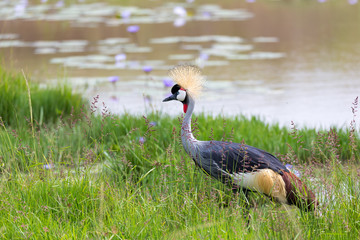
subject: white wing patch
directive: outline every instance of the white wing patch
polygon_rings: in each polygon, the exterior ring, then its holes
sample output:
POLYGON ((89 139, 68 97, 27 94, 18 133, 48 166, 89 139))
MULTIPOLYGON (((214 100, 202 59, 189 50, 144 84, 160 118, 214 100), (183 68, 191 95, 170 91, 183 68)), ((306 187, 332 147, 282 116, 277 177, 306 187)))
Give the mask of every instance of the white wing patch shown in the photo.
POLYGON ((274 198, 282 203, 287 203, 286 196, 285 183, 282 178, 280 174, 277 173, 270 169, 262 169, 256 172, 244 173, 238 173, 230 174, 235 184, 241 187, 245 188, 265 194, 274 198))
POLYGON ((242 187, 247 188, 251 190, 261 191, 255 183, 256 176, 257 172, 241 173, 241 172, 239 173, 235 173, 231 175, 233 179, 235 184, 242 187))

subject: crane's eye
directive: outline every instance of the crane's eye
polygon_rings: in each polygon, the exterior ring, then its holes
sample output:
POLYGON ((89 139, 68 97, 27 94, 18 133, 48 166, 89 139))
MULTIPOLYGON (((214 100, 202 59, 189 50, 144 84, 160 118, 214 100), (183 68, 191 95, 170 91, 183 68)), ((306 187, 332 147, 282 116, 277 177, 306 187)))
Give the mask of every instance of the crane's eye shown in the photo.
POLYGON ((182 101, 184 101, 186 97, 186 91, 182 90, 179 90, 177 96, 176 95, 177 100, 182 101))
POLYGON ((177 84, 176 84, 172 87, 171 92, 173 94, 175 94, 177 92, 179 92, 177 91, 181 89, 181 87, 177 84))

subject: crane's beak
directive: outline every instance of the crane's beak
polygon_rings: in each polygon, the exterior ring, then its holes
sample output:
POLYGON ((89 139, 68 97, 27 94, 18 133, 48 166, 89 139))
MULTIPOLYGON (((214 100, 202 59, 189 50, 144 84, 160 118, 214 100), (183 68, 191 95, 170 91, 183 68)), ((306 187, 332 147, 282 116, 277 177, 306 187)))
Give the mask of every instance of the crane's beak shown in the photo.
POLYGON ((173 100, 178 100, 176 98, 176 94, 174 94, 164 99, 163 102, 165 102, 173 100))

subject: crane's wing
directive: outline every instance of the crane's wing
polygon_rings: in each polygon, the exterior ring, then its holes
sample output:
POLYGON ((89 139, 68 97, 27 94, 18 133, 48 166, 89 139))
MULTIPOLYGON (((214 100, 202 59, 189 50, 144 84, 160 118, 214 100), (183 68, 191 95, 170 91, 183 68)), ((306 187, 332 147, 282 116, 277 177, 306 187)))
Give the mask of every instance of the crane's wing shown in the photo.
POLYGON ((274 156, 267 152, 257 148, 243 144, 226 142, 213 141, 201 142, 203 143, 199 147, 200 163, 197 164, 211 175, 214 177, 218 177, 224 173, 229 173, 227 174, 253 172, 262 169, 271 169, 279 174, 283 175, 283 171, 288 172, 287 168, 274 156))

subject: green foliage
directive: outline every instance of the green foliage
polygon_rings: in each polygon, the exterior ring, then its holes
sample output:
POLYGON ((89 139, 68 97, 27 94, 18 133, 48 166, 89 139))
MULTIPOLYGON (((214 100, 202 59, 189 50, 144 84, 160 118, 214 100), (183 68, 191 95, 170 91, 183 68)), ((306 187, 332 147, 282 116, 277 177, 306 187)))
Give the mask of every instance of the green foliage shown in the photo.
POLYGON ((193 126, 196 137, 201 140, 216 140, 242 142, 274 153, 285 163, 293 163, 302 174, 302 180, 314 191, 320 202, 320 206, 316 213, 301 212, 296 207, 280 206, 261 194, 252 193, 247 200, 241 193, 235 194, 225 186, 201 172, 183 150, 180 139, 181 119, 157 113, 151 113, 145 117, 126 114, 119 116, 110 115, 105 108, 98 114, 92 113, 76 105, 79 111, 63 119, 56 113, 47 118, 40 112, 51 112, 54 108, 63 113, 71 113, 71 107, 74 103, 71 92, 59 87, 53 91, 31 86, 35 122, 32 129, 21 123, 24 116, 29 116, 26 84, 20 76, 13 78, 18 88, 9 83, 10 76, 6 75, 8 79, 0 84, 2 91, 8 94, 4 101, 17 103, 18 109, 16 113, 10 108, 6 108, 12 119, 0 126, 0 210, 0 239, 7 239, 229 239, 358 239, 360 235, 360 196, 359 139, 356 129, 332 129, 328 131, 317 131, 313 129, 291 129, 268 124, 256 117, 248 118, 241 116, 230 118, 218 116, 214 117, 200 114, 194 117, 193 126), (36 101, 47 103, 41 108, 36 108, 36 101), (67 99, 62 103, 56 102, 58 98, 67 99), (249 200, 251 209, 246 208, 249 200))
MULTIPOLYGON (((51 88, 40 88, 39 85, 29 82, 33 119, 40 124, 52 122, 53 124, 61 116, 65 118, 71 114, 76 115, 81 114, 81 109, 85 102, 81 96, 73 93, 70 87, 66 86, 59 86, 51 88)), ((25 126, 30 120, 30 111, 29 96, 25 78, 20 74, 13 74, 6 71, 0 66, 0 117, 5 125, 11 125, 15 127, 25 126)))
MULTIPOLYGON (((164 164, 164 160, 169 151, 177 153, 182 150, 181 143, 178 143, 181 120, 160 114, 151 114, 146 117, 125 114, 121 116, 85 114, 74 115, 65 121, 60 119, 56 124, 40 125, 35 125, 36 130, 33 136, 29 128, 21 128, 4 127, 0 132, 0 151, 3 157, 3 163, 1 168, 12 172, 15 168, 23 171, 32 166, 42 163, 81 165, 85 161, 97 162, 105 160, 109 156, 118 159, 122 159, 137 170, 138 174, 143 174, 150 170, 154 164, 164 164), (153 159, 159 159, 157 163, 153 159)), ((351 139, 349 130, 317 131, 313 129, 293 129, 281 128, 276 124, 270 125, 255 117, 248 119, 242 116, 231 118, 213 117, 199 114, 193 124, 196 137, 201 140, 216 140, 242 142, 263 149, 276 155, 285 163, 295 164, 316 162, 323 163, 330 159, 345 162, 352 161, 359 162, 358 154, 360 143, 359 137, 351 139)), ((119 164, 117 168, 123 168, 123 164, 119 164)), ((123 170, 128 172, 129 168, 123 170)))
MULTIPOLYGON (((92 126, 82 131, 84 120, 81 127, 66 125, 58 128, 57 132, 64 137, 66 131, 79 135, 91 135, 86 142, 78 137, 71 142, 72 136, 65 139, 67 147, 60 147, 64 157, 48 170, 42 166, 47 163, 41 159, 46 157, 48 162, 53 161, 47 153, 32 155, 39 164, 23 163, 27 170, 26 174, 19 169, 11 172, 6 169, 1 176, 0 193, 3 197, 0 201, 0 222, 2 226, 0 233, 2 239, 40 238, 59 239, 216 239, 334 239, 357 239, 360 233, 360 188, 358 179, 360 172, 359 165, 344 166, 328 158, 325 164, 306 167, 298 166, 303 174, 302 178, 316 194, 321 204, 317 213, 300 212, 296 207, 278 206, 262 195, 254 193, 249 197, 252 207, 247 211, 245 198, 241 194, 235 195, 223 185, 200 172, 183 152, 178 133, 178 119, 148 115, 148 119, 156 119, 156 125, 143 117, 127 116, 112 118, 90 117, 92 126), (64 152, 72 148, 77 149, 77 155, 71 155, 64 152), (159 129, 169 128, 173 126, 177 129, 170 133, 159 129), (146 136, 145 142, 139 141, 139 136, 146 136), (94 126, 102 127, 103 131, 96 131, 94 126), (117 139, 119 145, 114 145, 111 139, 117 139), (164 132, 163 139, 156 138, 164 132), (85 152, 83 148, 93 153, 85 152)), ((55 152, 57 147, 66 145, 54 133, 47 143, 55 152)), ((8 145, 10 150, 17 154, 17 148, 8 145)), ((24 161, 24 153, 15 161, 24 161)), ((16 138, 8 132, 9 138, 16 138)), ((42 137, 35 137, 46 139, 44 132, 42 137)))
POLYGON ((269 125, 256 118, 247 119, 243 117, 227 118, 198 115, 193 124, 197 137, 204 140, 213 139, 243 142, 283 155, 283 159, 290 161, 296 159, 310 163, 314 156, 321 156, 322 163, 320 167, 314 163, 307 168, 298 165, 299 170, 304 174, 302 178, 316 193, 321 203, 318 214, 304 213, 293 207, 280 207, 262 195, 253 193, 250 198, 252 208, 248 211, 246 205, 247 200, 241 194, 235 195, 223 185, 207 176, 197 169, 182 148, 179 135, 181 119, 153 113, 145 117, 129 115, 115 116, 109 115, 105 109, 101 115, 87 114, 72 117, 66 123, 60 120, 55 124, 35 125, 35 135, 27 128, 2 127, 0 131, 1 181, 0 192, 3 197, 0 203, 1 239, 31 238, 68 239, 110 238, 121 239, 213 239, 217 238, 238 239, 268 238, 273 239, 327 239, 336 236, 340 238, 357 239, 360 229, 360 204, 356 199, 360 198, 358 176, 360 170, 357 165, 349 169, 339 164, 339 156, 333 153, 350 150, 342 144, 348 136, 346 131, 336 130, 337 144, 329 143, 336 131, 318 133, 314 130, 290 130, 274 125, 269 125), (306 145, 310 150, 304 151, 306 145), (247 226, 249 215, 251 219, 247 226))

